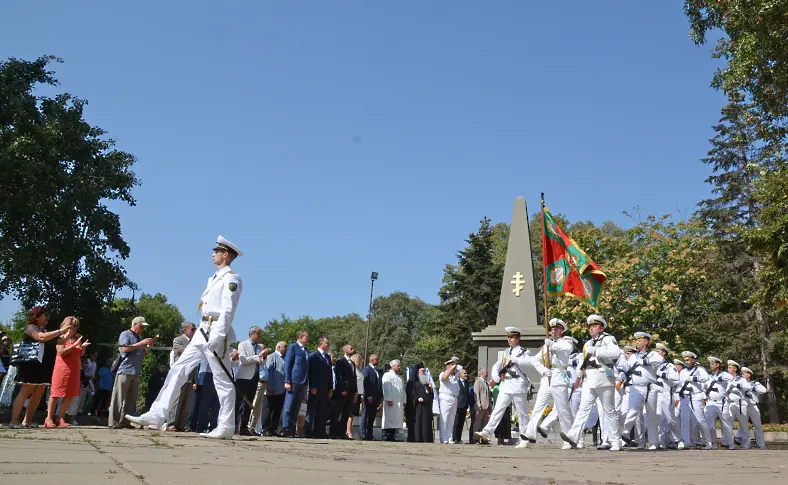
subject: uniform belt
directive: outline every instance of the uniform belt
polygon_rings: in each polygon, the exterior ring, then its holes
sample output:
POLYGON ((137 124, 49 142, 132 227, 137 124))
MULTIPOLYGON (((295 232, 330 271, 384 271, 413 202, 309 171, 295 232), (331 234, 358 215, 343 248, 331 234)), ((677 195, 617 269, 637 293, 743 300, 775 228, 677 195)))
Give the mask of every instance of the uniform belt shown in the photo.
POLYGON ((202 315, 201 320, 201 322, 206 322, 210 324, 211 323, 217 321, 219 317, 217 316, 202 315))
POLYGON ((601 365, 593 363, 588 363, 586 366, 587 369, 599 369, 601 365))

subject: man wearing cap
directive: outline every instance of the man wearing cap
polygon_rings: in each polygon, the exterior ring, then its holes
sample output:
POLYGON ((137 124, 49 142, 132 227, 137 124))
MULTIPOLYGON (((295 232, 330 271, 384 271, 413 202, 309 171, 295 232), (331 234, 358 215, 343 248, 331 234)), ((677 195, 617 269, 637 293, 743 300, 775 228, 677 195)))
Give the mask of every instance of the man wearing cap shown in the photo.
POLYGON ((401 364, 400 360, 396 359, 390 362, 390 370, 385 373, 382 379, 383 402, 382 425, 383 437, 385 441, 395 441, 396 431, 402 428, 404 415, 404 408, 406 400, 405 395, 405 388, 401 377, 398 375, 401 369, 401 364))
POLYGON ((502 354, 493 367, 491 377, 496 382, 500 382, 499 392, 488 424, 479 432, 475 433, 476 437, 486 442, 490 442, 498 425, 509 406, 513 401, 519 420, 519 432, 520 438, 517 448, 526 448, 528 443, 524 438, 529 420, 526 396, 531 383, 523 371, 525 366, 530 365, 540 369, 541 364, 533 361, 533 357, 529 350, 519 347, 521 331, 514 327, 506 327, 507 337, 509 347, 502 354))
POLYGON ((680 382, 679 397, 681 401, 681 431, 682 439, 678 446, 680 450, 692 445, 692 425, 697 422, 700 432, 701 445, 706 449, 711 449, 710 431, 707 426, 703 411, 703 402, 705 398, 704 385, 709 379, 708 372, 696 363, 697 355, 689 351, 685 351, 681 353, 686 366, 680 373, 680 382))
MULTIPOLYGON (((537 429, 544 438, 547 433, 543 430, 548 430, 556 420, 559 420, 559 425, 564 432, 568 431, 572 424, 574 417, 574 413, 569 399, 572 394, 572 388, 576 381, 576 371, 577 363, 573 367, 571 361, 574 349, 577 344, 577 340, 569 336, 563 336, 555 342, 561 342, 565 355, 559 355, 558 351, 554 355, 554 363, 563 362, 567 363, 560 369, 552 367, 551 394, 554 404, 551 411, 544 419, 537 429), (561 381, 556 382, 555 375, 562 372, 563 369, 563 375, 566 379, 567 384, 563 386, 561 381), (560 403, 565 400, 565 407, 560 403), (563 399, 561 396, 561 390, 563 390, 563 399), (566 350, 567 345, 569 350, 566 350)), ((570 449, 571 447, 568 442, 564 442, 562 449, 570 449)), ((554 346, 553 351, 557 350, 554 346)), ((532 414, 536 413, 535 409, 532 414)), ((531 422, 529 419, 529 427, 531 422)), ((580 395, 578 392, 578 399, 580 395)))
POLYGON ((212 262, 218 267, 216 273, 209 278, 198 307, 202 315, 198 330, 168 374, 163 387, 148 412, 138 417, 126 416, 128 420, 138 425, 159 428, 166 419, 177 397, 179 390, 190 374, 202 361, 207 360, 211 370, 220 406, 217 427, 209 433, 201 433, 202 437, 220 439, 231 439, 235 429, 235 389, 234 384, 227 372, 232 366, 231 353, 226 350, 235 339, 235 333, 232 326, 234 315, 242 290, 242 282, 240 276, 232 271, 230 265, 235 259, 243 254, 238 247, 220 235, 213 250, 212 262))
MULTIPOLYGON (((622 437, 625 441, 633 441, 633 430, 635 423, 642 419, 645 406, 645 417, 647 428, 647 438, 646 449, 655 451, 659 440, 657 406, 658 395, 654 388, 657 381, 656 370, 665 361, 658 351, 648 351, 651 340, 651 335, 645 332, 634 333, 636 353, 627 360, 629 367, 628 372, 631 385, 629 387, 629 406, 624 425, 622 437)), ((643 446, 641 441, 639 448, 643 446)))
POLYGON ((712 446, 715 450, 718 447, 716 435, 712 430, 716 430, 716 421, 719 417, 721 424, 723 443, 729 449, 735 449, 733 438, 732 425, 733 420, 729 408, 729 399, 727 399, 727 389, 728 385, 733 378, 729 373, 721 370, 721 359, 713 356, 709 356, 710 369, 709 380, 705 388, 706 400, 705 413, 706 423, 711 435, 712 446))
POLYGON ((756 444, 756 447, 760 449, 766 449, 760 411, 758 405, 760 400, 760 396, 766 393, 767 389, 760 383, 752 380, 753 372, 749 367, 742 367, 741 370, 745 382, 751 386, 751 391, 744 391, 744 398, 746 401, 746 414, 744 418, 745 426, 739 428, 738 435, 739 440, 744 449, 750 449, 749 429, 746 423, 747 418, 752 421, 756 444))
MULTIPOLYGON (((732 377, 730 382, 728 382, 727 393, 729 401, 729 409, 733 420, 737 421, 739 425, 739 430, 748 429, 747 402, 745 398, 745 394, 752 391, 752 385, 742 376, 741 367, 736 361, 728 360, 728 372, 732 377)), ((740 430, 735 439, 735 444, 743 444, 741 438, 742 434, 740 430)), ((749 441, 749 435, 746 440, 749 441)))
POLYGON ((445 363, 445 370, 439 374, 440 389, 438 390, 440 401, 439 437, 442 444, 453 444, 453 432, 455 423, 457 407, 457 400, 459 396, 460 388, 459 384, 458 367, 459 358, 453 357, 445 363))
POLYGON ((586 372, 586 382, 583 388, 580 406, 568 433, 561 433, 561 437, 574 449, 581 439, 584 426, 597 399, 601 401, 603 411, 608 423, 608 439, 611 445, 611 450, 616 451, 620 450, 620 430, 618 417, 615 408, 615 378, 613 366, 617 360, 621 352, 614 337, 604 331, 607 325, 606 320, 601 316, 594 314, 586 318, 591 338, 585 344, 583 350, 584 359, 580 369, 586 372))
POLYGON ((155 338, 144 338, 140 336, 149 325, 143 316, 137 316, 132 321, 131 328, 121 333, 118 342, 121 359, 115 377, 115 381, 112 392, 108 420, 108 426, 112 428, 132 428, 131 424, 123 417, 135 408, 139 389, 140 378, 146 347, 152 346, 155 342, 155 338))
POLYGON ((535 365, 541 372, 542 376, 539 388, 532 411, 532 417, 529 421, 525 434, 525 439, 532 443, 536 443, 536 431, 544 438, 547 438, 547 432, 539 426, 540 418, 552 398, 554 404, 553 410, 559 412, 559 424, 564 432, 568 431, 571 426, 572 416, 568 400, 570 381, 567 371, 570 356, 573 350, 573 345, 570 341, 562 339, 567 327, 565 322, 558 318, 554 318, 549 321, 550 337, 546 338, 539 355, 534 356, 535 365))
POLYGON ((658 343, 654 346, 664 360, 657 369, 657 380, 656 385, 658 397, 657 411, 660 418, 660 434, 659 447, 665 449, 676 446, 679 440, 680 430, 675 414, 675 407, 673 403, 673 387, 679 379, 678 373, 674 365, 669 359, 669 350, 663 343, 658 343))

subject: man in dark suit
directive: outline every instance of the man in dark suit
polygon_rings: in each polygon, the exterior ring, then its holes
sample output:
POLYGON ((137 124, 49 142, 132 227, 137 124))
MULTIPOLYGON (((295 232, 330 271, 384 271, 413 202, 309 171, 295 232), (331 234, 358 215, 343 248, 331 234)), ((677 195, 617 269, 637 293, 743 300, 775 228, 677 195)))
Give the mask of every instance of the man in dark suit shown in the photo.
POLYGON ((468 385, 467 376, 467 372, 465 369, 461 369, 459 373, 459 393, 457 399, 457 409, 455 417, 455 423, 452 438, 453 442, 458 444, 462 443, 461 438, 462 433, 465 424, 467 412, 471 402, 472 392, 468 385))
POLYGON ((334 369, 335 381, 332 406, 331 408, 330 435, 333 438, 340 438, 353 439, 352 436, 346 436, 346 427, 348 420, 353 416, 354 402, 359 391, 357 387, 356 370, 355 365, 350 358, 355 351, 352 345, 348 344, 343 347, 344 356, 337 358, 334 369))
POLYGON ((285 355, 285 385, 284 383, 286 393, 282 417, 282 437, 295 437, 295 427, 301 404, 307 392, 308 372, 308 352, 306 346, 308 342, 308 332, 300 331, 296 342, 289 345, 285 355))
POLYGON ((333 388, 333 381, 331 359, 329 352, 329 338, 321 337, 318 342, 318 349, 310 354, 308 364, 309 395, 307 405, 307 413, 305 423, 305 437, 327 438, 326 429, 326 423, 328 415, 328 407, 333 388))
POLYGON ((374 422, 382 397, 382 385, 381 378, 376 368, 378 361, 378 355, 372 354, 369 359, 369 365, 365 367, 362 371, 364 378, 364 390, 363 395, 364 401, 364 405, 362 413, 361 430, 362 440, 373 441, 374 439, 373 432, 374 422))

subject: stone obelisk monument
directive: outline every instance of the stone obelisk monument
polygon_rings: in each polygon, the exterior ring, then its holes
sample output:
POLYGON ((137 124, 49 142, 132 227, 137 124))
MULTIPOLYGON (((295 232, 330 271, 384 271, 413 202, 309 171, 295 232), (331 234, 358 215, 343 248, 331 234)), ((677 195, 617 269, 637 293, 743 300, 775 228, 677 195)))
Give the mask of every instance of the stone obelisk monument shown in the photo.
MULTIPOLYGON (((505 327, 510 326, 518 327, 521 331, 521 346, 530 349, 535 355, 543 344, 545 339, 544 327, 538 324, 534 269, 532 255, 528 215, 525 198, 519 196, 515 201, 508 243, 506 260, 496 323, 479 332, 472 332, 472 339, 478 343, 478 362, 480 367, 486 367, 489 371, 498 359, 499 353, 508 347, 505 327)), ((533 384, 538 387, 538 380, 533 384)))

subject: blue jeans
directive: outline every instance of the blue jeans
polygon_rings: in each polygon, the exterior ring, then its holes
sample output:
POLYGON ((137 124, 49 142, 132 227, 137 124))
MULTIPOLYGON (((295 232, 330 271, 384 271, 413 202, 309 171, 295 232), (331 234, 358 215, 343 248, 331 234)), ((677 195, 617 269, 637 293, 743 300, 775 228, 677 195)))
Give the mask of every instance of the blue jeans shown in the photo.
POLYGON ((286 435, 295 433, 295 425, 301 405, 307 390, 307 383, 302 384, 292 384, 291 391, 287 391, 285 399, 282 417, 282 433, 286 435))

